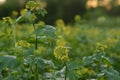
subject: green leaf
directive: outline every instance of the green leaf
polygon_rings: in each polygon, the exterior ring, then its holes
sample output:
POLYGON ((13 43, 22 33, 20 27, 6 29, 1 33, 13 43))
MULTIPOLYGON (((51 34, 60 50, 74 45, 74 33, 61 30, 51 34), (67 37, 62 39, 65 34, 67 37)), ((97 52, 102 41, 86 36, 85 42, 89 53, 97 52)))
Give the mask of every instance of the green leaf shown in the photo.
POLYGON ((14 67, 16 63, 15 64, 16 56, 4 55, 5 56, 0 56, 0 71, 3 71, 1 70, 7 67, 9 67, 14 68, 14 67))
POLYGON ((44 73, 43 76, 44 78, 49 79, 53 79, 54 77, 52 73, 44 73))
POLYGON ((44 25, 46 26, 40 27, 37 29, 36 29, 34 33, 39 36, 40 34, 40 36, 44 36, 52 38, 55 38, 56 36, 55 31, 56 33, 56 28, 52 26, 48 25, 44 25))
POLYGON ((42 59, 38 58, 35 60, 35 63, 37 63, 38 67, 44 69, 46 68, 46 65, 42 59))
POLYGON ((28 19, 31 15, 31 11, 29 11, 25 14, 25 18, 28 19))
POLYGON ((112 68, 107 69, 102 71, 104 72, 107 79, 108 80, 120 80, 120 77, 119 72, 118 72, 112 68))
POLYGON ((79 79, 79 75, 78 75, 74 72, 73 71, 69 71, 68 73, 67 71, 67 74, 69 78, 69 80, 78 80, 79 79))
POLYGON ((111 64, 108 58, 103 56, 102 59, 104 63, 105 64, 109 66, 111 65, 111 64))
POLYGON ((37 63, 37 65, 41 68, 46 68, 47 66, 45 65, 50 65, 48 66, 52 68, 56 68, 56 67, 52 61, 50 60, 43 59, 38 57, 35 58, 35 63, 37 63))
POLYGON ((22 21, 23 21, 23 16, 19 16, 15 21, 14 25, 15 24, 18 23, 22 21))
POLYGON ((84 65, 91 65, 93 62, 93 57, 91 56, 87 57, 83 57, 83 60, 82 61, 84 65))
POLYGON ((41 59, 45 62, 44 63, 49 65, 53 68, 57 68, 56 67, 52 61, 52 60, 41 59))
POLYGON ((24 21, 29 20, 30 16, 31 16, 31 12, 30 11, 26 11, 28 12, 24 15, 20 16, 16 19, 14 24, 24 21))
POLYGON ((81 63, 77 61, 73 61, 68 64, 68 69, 71 70, 75 70, 80 68, 81 67, 81 63))
POLYGON ((61 77, 61 75, 64 75, 66 70, 66 69, 65 65, 63 68, 58 71, 56 71, 54 75, 57 77, 61 77))
POLYGON ((40 26, 42 27, 37 28, 34 33, 38 36, 40 35, 41 37, 43 34, 43 32, 44 26, 40 26))
POLYGON ((46 25, 44 31, 44 33, 45 35, 53 38, 57 36, 55 34, 56 28, 55 27, 48 25, 46 25))
POLYGON ((40 12, 40 14, 44 17, 47 13, 48 12, 44 9, 41 9, 40 12))

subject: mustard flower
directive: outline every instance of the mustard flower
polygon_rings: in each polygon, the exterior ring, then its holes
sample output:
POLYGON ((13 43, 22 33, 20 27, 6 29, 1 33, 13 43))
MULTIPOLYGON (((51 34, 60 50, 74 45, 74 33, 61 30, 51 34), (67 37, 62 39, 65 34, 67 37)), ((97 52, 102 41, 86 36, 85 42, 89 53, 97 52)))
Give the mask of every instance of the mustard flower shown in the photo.
POLYGON ((10 17, 4 17, 2 18, 5 23, 7 23, 11 25, 13 23, 13 19, 10 17))
POLYGON ((30 47, 30 43, 26 42, 28 41, 21 40, 17 42, 16 41, 15 47, 22 48, 29 48, 30 47))
POLYGON ((68 51, 69 53, 69 51, 66 47, 62 46, 57 46, 54 51, 54 55, 57 59, 62 60, 69 61, 68 51))
POLYGON ((97 50, 102 51, 104 51, 107 47, 108 49, 108 46, 100 43, 95 44, 97 45, 97 50))
POLYGON ((79 22, 81 20, 81 16, 80 15, 76 15, 74 18, 75 22, 79 22))

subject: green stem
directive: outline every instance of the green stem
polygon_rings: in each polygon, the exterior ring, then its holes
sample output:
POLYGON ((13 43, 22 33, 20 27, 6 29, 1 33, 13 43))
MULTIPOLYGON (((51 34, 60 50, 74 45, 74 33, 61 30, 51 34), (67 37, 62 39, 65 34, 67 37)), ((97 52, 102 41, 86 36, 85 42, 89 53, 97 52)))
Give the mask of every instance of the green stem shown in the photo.
POLYGON ((38 45, 37 44, 38 39, 37 38, 37 34, 36 36, 35 47, 36 50, 38 45))
POLYGON ((40 80, 38 78, 39 76, 38 71, 38 67, 36 63, 35 65, 35 80, 40 80))
MULTIPOLYGON (((38 43, 37 35, 35 33, 35 49, 37 49, 38 47, 37 41, 38 43)), ((37 30, 35 29, 35 25, 33 23, 34 31, 37 30)))
POLYGON ((13 45, 15 45, 16 41, 15 33, 15 29, 14 25, 12 25, 12 29, 13 41, 13 45))
POLYGON ((65 61, 64 60, 64 64, 66 68, 65 71, 65 75, 64 79, 67 80, 67 65, 65 61))

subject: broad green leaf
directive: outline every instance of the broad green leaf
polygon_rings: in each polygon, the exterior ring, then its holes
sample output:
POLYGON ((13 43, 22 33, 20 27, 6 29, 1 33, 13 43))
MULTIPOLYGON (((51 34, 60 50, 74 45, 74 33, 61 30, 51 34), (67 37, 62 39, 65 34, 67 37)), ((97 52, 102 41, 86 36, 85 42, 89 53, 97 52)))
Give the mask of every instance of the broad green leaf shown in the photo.
POLYGON ((60 76, 65 74, 66 67, 64 66, 63 68, 58 71, 56 71, 54 75, 57 77, 61 77, 60 76))
POLYGON ((35 62, 38 66, 40 68, 45 69, 46 67, 46 65, 42 59, 38 58, 37 59, 36 57, 35 62))
POLYGON ((71 70, 75 70, 80 68, 80 66, 82 66, 80 62, 76 61, 73 61, 68 64, 68 69, 71 70))
POLYGON ((93 57, 91 56, 87 57, 83 57, 83 60, 82 61, 84 65, 91 65, 93 62, 93 57))
POLYGON ((69 78, 69 80, 78 80, 79 76, 80 75, 78 75, 74 72, 73 71, 69 71, 68 73, 67 71, 67 75, 69 78))
POLYGON ((104 72, 107 79, 108 80, 120 80, 120 76, 118 72, 112 68, 107 69, 102 71, 104 72))
POLYGON ((25 15, 26 20, 27 19, 31 16, 31 12, 29 10, 25 15))
POLYGON ((56 28, 50 25, 46 25, 44 30, 45 30, 44 34, 47 36, 54 38, 57 36, 55 34, 56 28))
POLYGON ((30 56, 29 58, 25 60, 25 63, 33 65, 37 64, 39 68, 40 68, 44 69, 48 67, 48 66, 45 65, 49 65, 49 67, 54 68, 56 68, 53 62, 50 60, 43 59, 39 57, 35 57, 35 60, 34 58, 30 59, 29 60, 30 56))
POLYGON ((55 64, 52 62, 52 60, 41 59, 45 62, 44 63, 49 65, 53 68, 56 68, 55 64))
POLYGON ((4 55, 5 56, 0 56, 0 71, 3 71, 1 70, 7 67, 11 67, 14 68, 14 66, 16 63, 15 64, 16 56, 4 55))
POLYGON ((56 32, 56 28, 52 26, 48 25, 44 25, 46 26, 38 27, 40 28, 36 29, 34 33, 39 36, 40 34, 40 36, 44 36, 52 38, 55 38, 56 37, 55 30, 56 32))

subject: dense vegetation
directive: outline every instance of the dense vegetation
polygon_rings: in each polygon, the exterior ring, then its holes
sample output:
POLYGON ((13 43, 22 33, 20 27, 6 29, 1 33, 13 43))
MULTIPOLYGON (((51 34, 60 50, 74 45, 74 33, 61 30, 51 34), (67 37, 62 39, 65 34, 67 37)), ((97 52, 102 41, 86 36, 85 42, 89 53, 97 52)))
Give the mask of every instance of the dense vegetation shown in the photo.
MULTIPOLYGON (((82 20, 80 16, 76 15, 74 19, 74 23, 66 25, 62 19, 57 20, 55 26, 47 25, 42 21, 39 19, 47 14, 46 10, 41 7, 41 3, 33 1, 28 1, 25 8, 20 12, 21 16, 16 19, 16 14, 15 14, 11 17, 3 17, 3 20, 0 21, 0 80, 120 80, 120 74, 119 76, 120 68, 120 53, 119 55, 120 49, 119 50, 120 43, 120 39, 119 34, 120 36, 119 27, 111 28, 106 27, 112 25, 106 21, 111 20, 105 17, 99 17, 96 21, 88 23, 86 20, 82 20), (98 26, 102 26, 100 25, 104 25, 104 27, 95 27, 98 26), (98 23, 100 24, 95 24, 98 23)), ((119 21, 119 18, 115 21, 117 25, 117 21, 119 21)))

